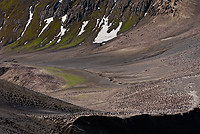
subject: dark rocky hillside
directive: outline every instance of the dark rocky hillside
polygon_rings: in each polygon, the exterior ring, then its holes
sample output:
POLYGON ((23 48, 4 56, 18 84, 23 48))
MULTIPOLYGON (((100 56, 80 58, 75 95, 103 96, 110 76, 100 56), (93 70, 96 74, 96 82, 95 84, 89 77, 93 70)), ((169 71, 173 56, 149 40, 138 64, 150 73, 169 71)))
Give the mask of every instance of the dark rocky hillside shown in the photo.
POLYGON ((57 49, 73 47, 74 46, 86 44, 101 43, 111 40, 121 33, 125 32, 136 25, 140 20, 146 16, 149 16, 163 14, 170 14, 173 16, 181 16, 184 9, 182 5, 182 0, 115 0, 117 1, 109 0, 52 0, 54 1, 46 0, 42 0, 38 1, 34 0, 21 0, 17 1, 11 0, 2 0, 0 3, 0 46, 2 47, 7 46, 8 50, 12 49, 17 51, 26 50, 32 51, 45 49, 48 48, 57 49), (102 37, 102 31, 105 31, 106 29, 106 36, 102 37))
POLYGON ((34 110, 34 109, 45 108, 43 109, 57 110, 65 112, 79 112, 83 110, 84 112, 84 109, 62 101, 41 94, 13 84, 5 81, 4 80, 0 80, 0 99, 5 102, 15 105, 27 107, 34 110))

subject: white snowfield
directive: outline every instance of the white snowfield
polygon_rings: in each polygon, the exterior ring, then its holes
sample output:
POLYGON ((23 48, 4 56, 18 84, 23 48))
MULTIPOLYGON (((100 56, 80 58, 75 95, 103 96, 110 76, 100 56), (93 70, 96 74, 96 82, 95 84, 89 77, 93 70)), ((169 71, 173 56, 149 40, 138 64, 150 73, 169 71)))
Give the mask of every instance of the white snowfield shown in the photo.
POLYGON ((85 32, 85 28, 89 22, 90 21, 84 21, 80 31, 78 35, 76 36, 79 36, 85 32))
POLYGON ((47 23, 46 24, 44 28, 43 28, 38 36, 39 37, 49 25, 53 20, 53 17, 43 20, 47 23))
POLYGON ((104 16, 102 20, 99 25, 100 27, 101 25, 101 29, 94 41, 93 43, 102 43, 110 40, 116 37, 117 37, 117 33, 120 31, 122 24, 122 22, 120 22, 118 27, 116 28, 118 29, 114 29, 109 33, 108 34, 109 27, 112 26, 111 22, 109 26, 108 21, 108 17, 105 18, 104 16))

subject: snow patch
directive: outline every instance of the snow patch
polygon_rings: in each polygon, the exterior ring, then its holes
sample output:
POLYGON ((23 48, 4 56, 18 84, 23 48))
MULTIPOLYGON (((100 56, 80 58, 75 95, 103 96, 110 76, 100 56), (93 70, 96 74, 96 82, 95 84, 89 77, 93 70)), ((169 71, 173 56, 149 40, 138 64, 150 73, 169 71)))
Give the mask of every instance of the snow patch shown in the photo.
POLYGON ((30 24, 33 18, 33 13, 31 12, 32 8, 32 5, 29 9, 29 19, 26 25, 24 30, 21 35, 21 37, 22 37, 30 24))
POLYGON ((57 36, 53 37, 55 38, 47 44, 45 45, 48 45, 52 43, 56 38, 59 38, 57 41, 58 44, 61 40, 62 36, 64 36, 66 32, 68 32, 70 29, 63 28, 65 27, 62 25, 62 23, 64 23, 67 17, 67 15, 63 15, 65 16, 61 17, 61 25, 60 31, 57 36))
POLYGON ((111 14, 112 14, 113 10, 116 6, 116 4, 117 0, 114 0, 114 5, 111 10, 110 13, 111 14))
POLYGON ((174 38, 176 37, 169 37, 167 38, 161 39, 161 41, 164 41, 169 40, 174 38))
POLYGON ((95 28, 97 27, 100 21, 100 19, 97 19, 97 22, 95 28))
POLYGON ((36 8, 40 3, 40 2, 36 4, 35 7, 36 8))
POLYGON ((60 37, 57 41, 58 44, 61 40, 61 39, 60 37))
POLYGON ((45 43, 43 42, 47 40, 47 37, 41 42, 41 44, 45 43))
POLYGON ((0 27, 0 30, 2 30, 2 27, 0 27))
POLYGON ((24 44, 24 45, 28 44, 27 40, 24 44))
POLYGON ((28 20, 24 30, 21 35, 17 40, 21 39, 22 35, 23 36, 31 22, 33 18, 33 12, 31 12, 32 8, 32 6, 30 6, 29 11, 29 20, 28 20))
POLYGON ((66 31, 68 32, 70 30, 68 29, 69 30, 65 29, 62 25, 61 28, 61 32, 56 36, 60 38, 57 40, 57 42, 58 44, 61 40, 62 36, 64 36, 66 31))
MULTIPOLYGON (((106 19, 104 15, 103 17, 99 24, 99 27, 103 24, 105 19, 106 19)), ((107 18, 108 18, 108 17, 107 16, 107 18)))
POLYGON ((21 37, 21 35, 18 39, 17 37, 17 41, 22 38, 21 37))
POLYGON ((122 24, 122 22, 120 22, 118 27, 116 28, 118 29, 113 29, 109 34, 108 31, 109 27, 113 24, 111 22, 109 26, 108 21, 108 17, 105 18, 104 16, 101 22, 100 23, 100 27, 103 22, 104 24, 102 26, 100 31, 95 39, 93 43, 102 43, 110 40, 116 37, 117 37, 117 33, 120 31, 122 24))
POLYGON ((97 19, 96 25, 92 31, 93 31, 98 27, 100 20, 101 19, 97 19))
POLYGON ((52 43, 55 39, 54 37, 54 39, 49 42, 49 43, 44 46, 46 46, 52 43))
MULTIPOLYGON (((2 44, 4 39, 4 38, 3 36, 0 42, 0 44, 2 44)), ((3 46, 0 46, 0 48, 1 50, 3 46)))
POLYGON ((47 23, 46 24, 44 28, 43 28, 38 36, 39 37, 49 25, 53 20, 53 17, 43 20, 47 23))
POLYGON ((67 18, 67 14, 65 15, 62 17, 61 18, 63 24, 65 22, 67 18))
POLYGON ((61 27, 61 35, 59 36, 64 36, 64 35, 67 30, 62 26, 61 27))
POLYGON ((99 26, 100 20, 101 19, 97 19, 97 21, 96 25, 92 31, 93 31, 99 26))
POLYGON ((59 0, 59 3, 62 3, 63 0, 59 0))
POLYGON ((85 32, 85 28, 89 22, 90 21, 84 21, 82 26, 81 30, 78 35, 79 36, 85 32))
POLYGON ((0 42, 1 45, 3 41, 3 40, 4 36, 0 42))
POLYGON ((145 17, 147 15, 147 11, 144 15, 145 17))

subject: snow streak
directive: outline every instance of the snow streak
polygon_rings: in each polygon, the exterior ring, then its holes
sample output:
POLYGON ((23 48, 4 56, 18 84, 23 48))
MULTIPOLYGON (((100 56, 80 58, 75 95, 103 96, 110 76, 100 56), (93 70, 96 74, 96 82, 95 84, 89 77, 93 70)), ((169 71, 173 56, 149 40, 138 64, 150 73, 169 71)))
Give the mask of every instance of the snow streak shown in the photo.
POLYGON ((39 37, 49 25, 53 20, 53 17, 43 20, 47 23, 46 24, 44 28, 43 28, 38 36, 39 37))
POLYGON ((85 28, 89 22, 90 21, 84 21, 81 29, 78 35, 79 36, 83 33, 85 32, 85 28))
POLYGON ((26 25, 24 30, 21 35, 21 38, 23 36, 31 22, 33 18, 33 13, 31 12, 32 8, 32 6, 30 6, 29 11, 29 19, 26 25))

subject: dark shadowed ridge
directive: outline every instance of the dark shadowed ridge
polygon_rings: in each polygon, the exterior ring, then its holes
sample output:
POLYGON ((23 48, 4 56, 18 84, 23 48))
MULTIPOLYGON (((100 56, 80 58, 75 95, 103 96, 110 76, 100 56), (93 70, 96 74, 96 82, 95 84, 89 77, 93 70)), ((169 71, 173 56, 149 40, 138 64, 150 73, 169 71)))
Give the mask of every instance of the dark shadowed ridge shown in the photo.
POLYGON ((200 109, 193 109, 195 110, 190 112, 182 115, 178 114, 179 115, 170 115, 158 116, 142 115, 131 117, 132 118, 123 119, 116 117, 91 116, 89 117, 81 117, 74 122, 67 130, 70 134, 76 133, 79 134, 132 134, 194 134, 199 132, 200 120, 200 109))

